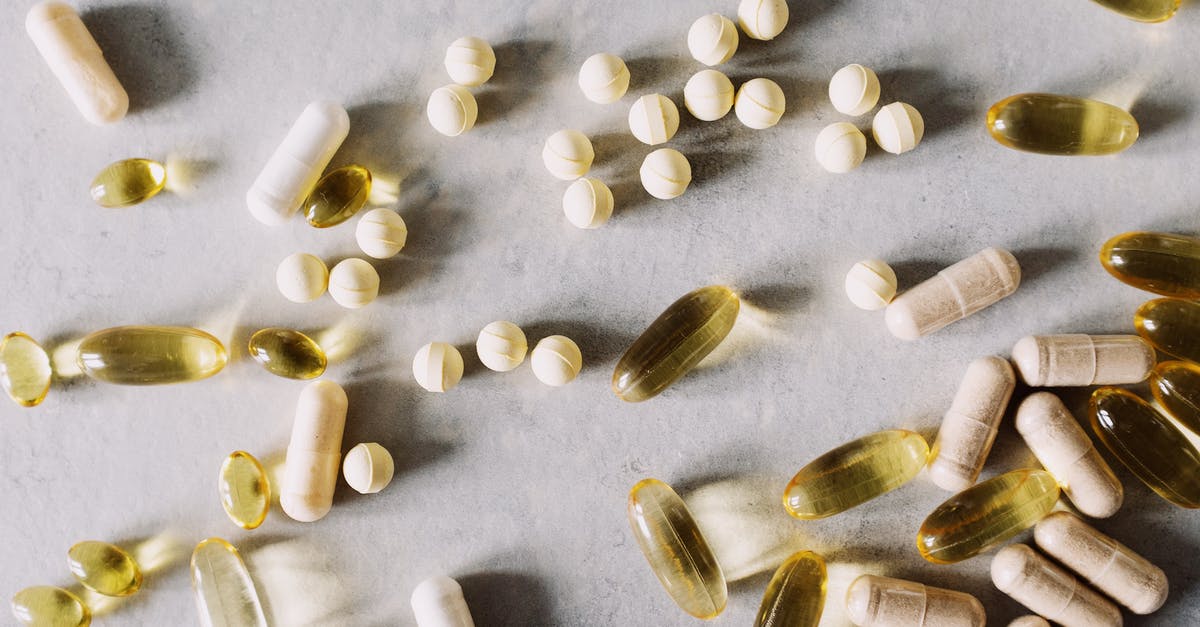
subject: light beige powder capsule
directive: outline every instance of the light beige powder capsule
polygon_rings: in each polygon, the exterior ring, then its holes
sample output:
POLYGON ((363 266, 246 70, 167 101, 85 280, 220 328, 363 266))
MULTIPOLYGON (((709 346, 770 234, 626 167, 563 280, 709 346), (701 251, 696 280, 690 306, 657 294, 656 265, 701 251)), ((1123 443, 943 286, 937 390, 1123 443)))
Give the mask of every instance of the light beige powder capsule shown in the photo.
POLYGON ((326 380, 319 380, 307 385, 302 391, 297 405, 291 438, 286 454, 284 475, 280 495, 280 506, 289 517, 302 522, 312 522, 325 516, 331 508, 341 459, 341 446, 348 404, 347 395, 339 384, 326 380))
POLYGON ((971 594, 928 586, 912 581, 863 574, 849 585, 845 600, 847 616, 852 623, 861 627, 983 627, 986 622, 986 613, 981 603, 971 594))
POLYGON ((31 8, 26 19, 26 30, 40 53, 86 120, 97 125, 109 124, 120 120, 126 115, 129 105, 128 95, 105 59, 99 46, 75 10, 62 2, 42 2, 31 8))
POLYGON ((1149 614, 1160 608, 1168 596, 1168 579, 1162 570, 1127 547, 1097 530, 1069 512, 1057 512, 1046 517, 1035 526, 1034 533, 1035 542, 1044 551, 1091 583, 1095 587, 1137 614, 1149 614))
POLYGON ((992 247, 984 250, 941 271, 936 275, 897 297, 887 308, 885 314, 886 323, 892 334, 901 339, 912 340, 938 330, 951 323, 962 319, 988 306, 1013 293, 1019 285, 1021 272, 1017 261, 1009 251, 992 247))
POLYGON ((1100 595, 1079 582, 1076 578, 1037 553, 1027 545, 1017 543, 1004 548, 994 556, 991 565, 991 575, 994 585, 1000 590, 1043 617, 1067 627, 1102 627, 1123 625, 1120 610, 1100 595))
POLYGON ((998 426, 1007 407, 1015 386, 1015 375, 1008 361, 998 357, 990 356, 976 359, 969 364, 949 410, 945 415, 934 446, 929 468, 932 481, 941 488, 956 492, 962 491, 975 483, 983 467, 996 435, 998 426))
POLYGON ((1041 463, 1055 478, 1076 508, 1085 515, 1101 518, 1113 515, 1123 503, 1123 486, 1095 448, 1091 440, 1058 397, 1048 392, 1038 392, 1025 399, 1018 408, 1015 419, 1016 429, 1041 463))
POLYGON ((1030 615, 1026 615, 1018 618, 1009 623, 1008 627, 1050 627, 1050 623, 1040 616, 1030 615))
POLYGON ((1030 386, 1077 386, 1130 384, 1146 380, 1156 361, 1154 349, 1138 335, 1102 335, 1068 334, 1066 335, 1028 336, 1019 340, 1013 347, 1012 358, 1023 380, 1030 386))

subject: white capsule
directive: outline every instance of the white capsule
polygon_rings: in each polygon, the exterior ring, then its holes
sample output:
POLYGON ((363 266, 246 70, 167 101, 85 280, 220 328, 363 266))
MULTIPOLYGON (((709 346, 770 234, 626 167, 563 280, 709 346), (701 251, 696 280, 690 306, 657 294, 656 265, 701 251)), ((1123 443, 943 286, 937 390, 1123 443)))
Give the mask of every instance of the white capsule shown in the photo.
POLYGON ((394 461, 387 449, 377 443, 360 443, 348 451, 343 462, 343 475, 349 485, 358 492, 364 494, 378 493, 390 483, 394 474, 394 461))
POLYGON ((893 298, 897 290, 897 278, 892 268, 882 260, 868 259, 855 264, 845 277, 844 286, 847 296, 856 307, 866 310, 879 310, 884 308, 893 298))
POLYGON ((628 119, 629 126, 632 133, 639 141, 649 145, 658 145, 669 141, 679 129, 679 114, 676 105, 668 98, 660 94, 649 94, 638 99, 631 107, 628 119))
POLYGON ((828 91, 831 102, 836 110, 846 115, 859 116, 871 110, 877 104, 880 94, 880 84, 877 76, 873 70, 858 64, 850 64, 838 70, 833 76, 830 82, 828 91))
POLYGON ((341 456, 341 446, 348 403, 346 393, 338 384, 328 380, 319 380, 304 386, 298 401, 290 442, 286 454, 283 484, 280 493, 280 506, 289 517, 302 522, 312 522, 325 516, 331 508, 341 456))
POLYGON ((578 83, 581 90, 590 101, 600 104, 607 104, 617 101, 625 94, 629 86, 630 78, 630 73, 624 61, 619 57, 606 53, 597 53, 588 58, 581 67, 578 79, 578 83))
POLYGON ((696 118, 703 121, 715 121, 725 116, 733 107, 735 92, 732 82, 727 76, 718 71, 709 69, 698 72, 689 79, 684 88, 684 100, 686 109, 696 118))
POLYGON ((276 272, 276 280, 278 289, 288 300, 298 303, 310 302, 320 297, 327 290, 329 275, 329 271, 322 260, 313 255, 305 253, 295 253, 285 258, 279 265, 276 272))
POLYGON ((461 380, 464 369, 463 359, 457 348, 450 344, 443 342, 433 342, 422 346, 414 357, 412 367, 414 377, 420 386, 428 391, 442 393, 454 388, 461 380))
POLYGON ((1008 627, 1051 627, 1049 622, 1039 616, 1031 615, 1026 615, 1013 620, 1008 625, 1008 627))
POLYGON ((499 372, 505 372, 513 370, 524 361, 528 348, 526 336, 518 326, 510 322, 504 321, 495 321, 485 326, 478 336, 476 344, 477 353, 480 360, 487 368, 499 372))
POLYGON ((336 303, 346 308, 357 309, 365 306, 373 301, 378 296, 380 281, 379 275, 371 264, 361 259, 349 258, 337 263, 330 272, 329 279, 329 293, 336 303))
POLYGON ((995 586, 1018 602, 1042 616, 1066 627, 1119 627, 1122 623, 1121 613, 1114 605, 1026 545, 1017 543, 1001 549, 993 558, 991 564, 991 576, 995 586))
POLYGON ((581 132, 576 130, 567 129, 558 131, 548 138, 543 148, 542 155, 544 165, 551 174, 562 180, 574 180, 587 174, 592 164, 594 157, 594 149, 588 137, 581 132))
POLYGON ((730 19, 722 15, 714 13, 700 17, 690 26, 687 37, 687 44, 692 57, 696 60, 708 66, 714 66, 727 62, 736 52, 738 45, 738 39, 737 28, 730 19))
POLYGON ((356 226, 355 235, 356 241, 363 253, 373 258, 380 259, 391 258, 400 252, 406 244, 408 231, 404 220, 395 211, 385 208, 376 208, 364 214, 359 220, 356 226))
POLYGON ((885 321, 890 332, 899 339, 911 340, 934 332, 952 323, 971 315, 1013 293, 1020 284, 1020 265, 1010 252, 997 248, 988 248, 941 271, 936 275, 897 297, 889 304, 885 313, 885 321))
POLYGON ((1108 385, 1119 385, 1137 383, 1146 379, 1155 366, 1156 358, 1154 349, 1138 335, 1106 335, 1066 334, 1068 335, 1028 336, 1021 339, 1012 348, 1012 359, 1025 383, 1037 387, 1108 385))
POLYGON ((959 492, 975 484, 987 458, 1015 386, 1015 375, 1008 361, 998 357, 990 356, 974 360, 968 366, 950 407, 944 417, 935 442, 929 469, 932 481, 943 489, 959 492))
POLYGON ((659 199, 671 199, 682 195, 690 184, 692 177, 690 164, 685 156, 678 151, 670 148, 662 148, 655 151, 646 156, 639 170, 640 179, 647 192, 659 199))
POLYGON ((866 156, 866 139, 862 132, 854 125, 844 122, 836 122, 825 127, 818 135, 815 142, 815 155, 818 162, 826 171, 833 173, 846 173, 858 167, 866 156))
POLYGON ((103 52, 74 9, 66 4, 57 2, 42 2, 31 8, 26 17, 26 30, 41 55, 84 118, 92 124, 101 125, 117 122, 126 115, 129 105, 128 95, 103 56, 103 52))
POLYGON ((447 85, 433 91, 427 104, 427 117, 434 129, 445 136, 455 137, 472 129, 478 117, 478 105, 470 91, 460 85, 447 85))
POLYGON ((293 125, 247 193, 246 200, 251 214, 262 223, 270 225, 282 224, 296 212, 317 182, 322 172, 349 132, 350 121, 347 113, 341 105, 331 102, 318 101, 309 104, 293 125))
POLYGON ((460 584, 453 579, 443 575, 438 575, 421 582, 412 593, 411 602, 418 627, 474 627, 474 622, 464 598, 460 584))
POLYGON ((872 133, 877 144, 884 150, 890 153, 899 154, 910 151, 918 145, 923 137, 924 129, 923 118, 915 108, 905 103, 896 102, 885 106, 875 115, 872 124, 872 133))
POLYGON ((575 379, 582 367, 582 356, 580 350, 575 342, 564 336, 556 335, 542 339, 534 348, 530 357, 532 369, 535 375, 541 382, 551 386, 561 386, 571 382, 575 379))
POLYGON ((734 111, 736 116, 745 126, 755 129, 765 129, 776 125, 784 114, 786 106, 786 100, 783 92, 777 83, 765 78, 755 78, 743 84, 739 89, 735 97, 734 111))
POLYGON ((787 24, 789 17, 789 12, 786 0, 741 0, 737 11, 739 24, 744 32, 753 39, 762 40, 771 40, 780 34, 787 24))
POLYGON ((981 603, 973 596, 967 593, 928 586, 912 581, 869 575, 862 575, 855 579, 848 588, 845 599, 846 614, 851 622, 860 627, 984 627, 986 620, 986 613, 981 603))
POLYGON ((466 86, 478 86, 486 82, 492 77, 496 63, 496 56, 491 46, 481 38, 468 36, 457 39, 448 48, 445 55, 444 64, 448 74, 455 83, 466 86))
POLYGON ((568 220, 575 226, 582 229, 594 229, 606 223, 612 215, 614 200, 611 190, 602 182, 594 178, 581 178, 567 188, 563 198, 563 210, 568 220))

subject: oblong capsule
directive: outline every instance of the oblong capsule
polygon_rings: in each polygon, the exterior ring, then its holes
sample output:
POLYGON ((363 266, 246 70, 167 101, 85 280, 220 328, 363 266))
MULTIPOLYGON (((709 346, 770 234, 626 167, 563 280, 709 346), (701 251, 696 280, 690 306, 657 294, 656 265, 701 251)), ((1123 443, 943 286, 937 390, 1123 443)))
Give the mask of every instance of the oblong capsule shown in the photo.
POLYGON ((53 586, 33 586, 19 591, 11 598, 11 609, 14 616, 20 623, 29 627, 40 627, 50 625, 56 627, 88 627, 91 622, 91 611, 79 597, 67 590, 53 586))
POLYGON ((1145 340, 1135 335, 1105 335, 1065 334, 1044 336, 1028 336, 1019 340, 1012 349, 1012 360, 1025 383, 1030 386, 1042 387, 1132 384, 1145 380, 1156 362, 1154 350, 1145 340))
POLYGON ((1066 627, 1117 627, 1123 624, 1120 610, 1105 598, 1082 584, 1072 575, 1040 555, 1027 545, 1018 543, 1005 547, 994 556, 990 568, 992 581, 997 588, 1034 612, 1066 627))
POLYGON ((1015 387, 1015 377, 1012 367, 1007 360, 993 356, 975 359, 968 366, 948 412, 944 416, 932 451, 929 467, 931 480, 942 489, 960 491, 975 483, 985 463, 997 433, 999 423, 1003 416, 1015 387))
POLYGON ((464 597, 461 585, 453 579, 444 575, 437 575, 423 581, 415 587, 410 600, 418 627, 474 627, 475 623, 464 597))
POLYGON ((698 618, 713 618, 724 610, 728 596, 726 581, 720 566, 684 502, 670 486, 656 479, 648 478, 639 482, 631 489, 628 500, 627 515, 635 538, 656 577, 679 607, 689 614, 698 618))
POLYGON ((1020 265, 1010 252, 999 248, 989 248, 941 270, 938 274, 895 298, 885 309, 885 321, 890 332, 900 339, 911 340, 934 332, 952 323, 967 317, 1015 292, 1020 282, 1020 265))
POLYGON ((44 348, 31 337, 23 333, 14 332, 6 335, 0 343, 0 385, 14 402, 25 407, 32 407, 41 403, 48 394, 53 374, 50 359, 44 348))
POLYGON ((1007 627, 1051 627, 1050 623, 1040 616, 1032 615, 1026 615, 1017 618, 1010 622, 1007 627))
POLYGON ((331 171, 322 176, 303 203, 306 219, 309 224, 317 228, 328 228, 342 223, 354 216, 366 203, 370 194, 372 180, 370 172, 366 168, 359 165, 348 165, 331 171))
POLYGON ((90 195, 94 202, 103 207, 116 208, 134 205, 148 200, 164 189, 166 182, 166 168, 160 163, 149 159, 135 158, 115 162, 107 166, 96 175, 90 186, 90 195))
POLYGON ((904 430, 889 430, 875 433, 852 441, 823 454, 799 470, 785 488, 783 502, 788 513, 799 519, 819 519, 839 513, 882 495, 903 485, 915 477, 926 464, 929 453, 928 445, 920 434, 904 430))
POLYGON ((305 334, 290 329, 280 328, 266 328, 255 332, 249 340, 248 347, 250 356, 268 371, 280 377, 303 380, 316 378, 325 372, 327 365, 327 356, 316 342, 305 334))
POLYGON ((295 214, 348 134, 350 123, 348 114, 340 104, 324 101, 314 101, 306 107, 268 161, 248 192, 246 198, 248 209, 255 218, 266 225, 278 225, 285 222, 295 214))
POLYGON ((1186 436, 1148 403, 1132 393, 1118 388, 1101 388, 1092 393, 1089 405, 1090 420, 1093 430, 1106 447, 1136 476, 1155 492, 1170 502, 1185 508, 1200 508, 1200 454, 1186 436))
POLYGON ((1183 426, 1200 436, 1200 366, 1185 361, 1169 361, 1158 364, 1150 376, 1150 388, 1156 401, 1162 407, 1183 426))
POLYGON ((129 596, 138 591, 142 582, 142 571, 132 556, 121 548, 106 542, 96 541, 84 541, 75 544, 68 550, 68 565, 71 572, 82 585, 102 595, 117 597, 129 596))
POLYGON ((1049 155, 1105 155, 1120 152, 1128 148, 1137 140, 1139 133, 1138 123, 1129 112, 1112 105, 1094 100, 1044 93, 1023 93, 1006 98, 992 105, 988 110, 986 122, 989 133, 1000 144, 1013 149, 1049 155))
POLYGON ((1129 18, 1140 22, 1155 23, 1165 21, 1174 16, 1181 4, 1181 0, 1093 0, 1098 4, 1129 18))
POLYGON ((1138 333, 1156 349, 1182 359, 1200 363, 1200 303, 1175 298, 1161 298, 1145 302, 1135 311, 1134 326, 1138 333))
POLYGON ((825 603, 827 576, 824 559, 810 551, 802 551, 792 555, 778 568, 768 584, 755 621, 755 627, 815 627, 819 624, 825 603))
POLYGON ((947 564, 964 560, 985 551, 1030 527, 1052 510, 1061 491, 1052 475, 1042 470, 1018 469, 980 483, 951 497, 932 512, 922 524, 917 537, 917 546, 921 556, 932 563, 947 564))
POLYGON ((187 327, 147 326, 125 326, 106 329, 89 334, 80 342, 77 352, 77 362, 82 371, 92 378, 109 383, 131 385, 153 385, 195 381, 213 376, 223 368, 228 360, 226 350, 218 339, 204 331, 187 327))
POLYGON ((986 613, 983 606, 976 597, 967 593, 924 585, 916 582, 872 575, 861 575, 850 584, 845 599, 847 616, 852 623, 860 627, 983 627, 986 623, 986 613))
POLYGON ((222 463, 218 483, 218 490, 222 506, 226 514, 235 524, 244 529, 255 529, 261 525, 268 514, 270 503, 270 484, 267 472, 255 457, 244 451, 234 451, 222 463))
POLYGON ((1160 608, 1167 598, 1169 589, 1167 577, 1162 570, 1124 545, 1097 530, 1069 512, 1060 511, 1047 516, 1034 527, 1035 543, 1045 552, 1089 582, 1097 589, 1138 614, 1149 614, 1160 608))
POLYGON ((1164 296, 1191 299, 1200 299, 1200 239, 1174 234, 1155 232, 1127 232, 1115 236, 1106 241, 1099 253, 1101 264, 1108 273, 1128 285, 1164 296))
POLYGON ((740 307, 740 299, 732 290, 723 286, 708 286, 688 293, 669 306, 633 343, 618 362, 613 374, 612 389, 620 399, 630 402, 640 402, 655 396, 688 372, 717 346, 728 334, 736 321, 740 307))
POLYGON ((62 2, 42 2, 31 8, 26 17, 26 30, 41 55, 85 119, 93 124, 102 125, 117 122, 126 115, 129 105, 128 95, 103 56, 103 52, 74 9, 62 2))
POLYGON ((340 468, 342 440, 348 404, 347 395, 341 386, 329 380, 318 380, 307 385, 301 392, 297 405, 290 442, 286 454, 284 475, 280 495, 280 506, 289 517, 302 522, 312 522, 325 516, 330 510, 340 468))
POLYGON ((267 623, 256 588, 237 549, 222 538, 213 537, 202 541, 194 548, 190 564, 192 584, 197 604, 202 627, 266 627, 267 623))
POLYGON ((1088 516, 1103 518, 1113 515, 1123 503, 1123 487, 1109 466, 1100 455, 1083 429, 1058 397, 1048 392, 1038 392, 1027 397, 1018 408, 1014 422, 1018 432, 1040 462, 1058 481, 1061 488, 1078 510, 1088 516))

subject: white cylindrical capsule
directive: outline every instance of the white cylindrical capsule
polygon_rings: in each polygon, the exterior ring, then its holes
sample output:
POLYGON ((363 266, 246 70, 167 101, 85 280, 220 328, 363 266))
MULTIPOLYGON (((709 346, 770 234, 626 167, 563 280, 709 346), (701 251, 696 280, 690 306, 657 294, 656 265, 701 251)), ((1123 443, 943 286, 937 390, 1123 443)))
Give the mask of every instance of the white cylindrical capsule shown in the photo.
POLYGON ((129 105, 127 93, 104 58, 101 49, 73 8, 61 2, 42 2, 30 9, 26 19, 26 30, 39 52, 81 113, 89 122, 99 125, 117 122, 126 115, 129 105))
POLYGON ((848 588, 845 601, 847 615, 850 621, 860 627, 983 627, 986 622, 986 613, 981 603, 971 594, 928 586, 912 581, 863 574, 853 581, 848 588))
POLYGON ((411 602, 418 627, 474 627, 474 623, 459 583, 453 579, 443 575, 437 575, 420 583, 413 591, 411 602))
POLYGON ((1025 383, 1037 387, 1108 385, 1132 384, 1145 380, 1155 365, 1156 359, 1153 348, 1138 335, 1106 335, 1066 334, 1067 335, 1028 336, 1019 340, 1012 349, 1012 359, 1025 383))
POLYGON ((1069 512, 1056 512, 1043 519, 1034 528, 1035 543, 1044 551, 1091 583, 1095 587, 1137 614, 1149 614, 1160 608, 1168 596, 1168 579, 1162 570, 1124 545, 1097 530, 1069 512))
POLYGON ((1050 623, 1040 616, 1032 615, 1028 615, 1019 617, 1008 624, 1008 627, 1050 627, 1050 623))
POLYGON ((1004 548, 995 555, 991 563, 991 578, 997 588, 1039 615, 1067 627, 1098 627, 1123 625, 1120 610, 1100 595, 1082 584, 1069 573, 1055 565, 1026 545, 1017 543, 1004 548))
POLYGON ((289 517, 302 522, 312 522, 325 516, 331 508, 341 459, 341 446, 348 403, 346 393, 339 384, 326 380, 319 380, 307 385, 302 391, 297 405, 291 438, 286 455, 283 483, 280 493, 280 506, 289 517))
POLYGON ((1058 397, 1048 392, 1039 392, 1031 395, 1022 402, 1016 413, 1015 426, 1025 442, 1045 468, 1053 475, 1076 508, 1085 515, 1101 518, 1111 516, 1119 509, 1123 501, 1123 486, 1095 448, 1091 440, 1058 397))
POLYGON ((886 324, 893 335, 901 339, 910 340, 929 334, 979 311, 1013 293, 1019 285, 1021 273, 1019 264, 1010 252, 994 247, 988 248, 941 271, 936 275, 897 297, 888 306, 885 313, 886 324))
POLYGON ((1015 375, 1008 361, 997 356, 978 358, 969 364, 948 412, 944 416, 933 450, 929 469, 932 481, 943 489, 958 492, 974 485, 984 465, 995 438, 1000 420, 1003 416, 1015 386, 1015 375))
POLYGON ((316 101, 308 105, 291 128, 247 193, 247 205, 252 215, 262 223, 270 225, 282 224, 297 211, 320 177, 322 172, 349 133, 349 116, 342 106, 334 102, 316 101))

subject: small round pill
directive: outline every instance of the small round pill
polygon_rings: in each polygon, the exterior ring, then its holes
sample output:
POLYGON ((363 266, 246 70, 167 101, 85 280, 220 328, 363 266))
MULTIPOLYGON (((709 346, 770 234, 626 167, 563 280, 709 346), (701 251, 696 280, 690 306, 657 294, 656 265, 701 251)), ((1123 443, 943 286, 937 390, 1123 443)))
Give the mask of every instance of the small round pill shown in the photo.
POLYGON ((499 372, 505 372, 513 370, 524 361, 528 348, 526 336, 522 330, 516 324, 506 321, 495 321, 485 326, 478 336, 476 344, 477 353, 480 360, 487 368, 499 372))
POLYGON ((660 94, 650 94, 640 98, 632 105, 628 118, 628 122, 632 133, 640 141, 649 145, 658 145, 669 141, 677 132, 679 125, 679 115, 677 107, 672 100, 660 94))
POLYGON ((542 154, 544 165, 551 174, 562 180, 573 180, 583 176, 590 170, 594 157, 594 149, 588 137, 581 132, 576 130, 567 129, 558 131, 549 137, 544 146, 542 154))
POLYGON ((762 40, 770 40, 779 35, 787 24, 789 16, 788 6, 785 0, 741 0, 738 9, 738 22, 744 32, 753 39, 762 40))
POLYGON ((594 178, 581 178, 569 186, 563 196, 563 210, 568 220, 575 226, 582 229, 591 229, 599 227, 609 220, 614 206, 614 199, 611 190, 602 182, 594 178))
POLYGON ((844 114, 854 116, 860 116, 871 110, 877 104, 880 94, 880 84, 877 76, 873 70, 858 64, 850 64, 838 70, 833 76, 829 85, 829 97, 835 109, 844 114))
POLYGON ((465 88, 459 85, 448 85, 437 89, 431 94, 427 106, 427 116, 434 129, 444 135, 453 137, 470 130, 476 122, 478 111, 477 103, 473 95, 465 88))
POLYGON ((777 124, 784 113, 786 103, 784 94, 779 85, 770 79, 762 78, 755 78, 743 84, 739 89, 736 95, 734 108, 736 116, 745 126, 755 129, 763 129, 771 127, 777 124))
POLYGON ((419 349, 413 360, 413 376, 421 387, 432 392, 445 392, 455 387, 459 382, 463 374, 464 366, 461 354, 455 346, 442 342, 432 342, 419 349))
POLYGON ((378 259, 385 259, 395 256, 405 245, 407 238, 407 230, 405 222, 395 211, 385 208, 377 208, 368 212, 360 218, 355 231, 355 238, 360 248, 366 255, 378 259))
POLYGON ((727 62, 736 52, 738 45, 738 35, 736 26, 730 19, 722 15, 714 13, 700 17, 690 26, 687 37, 687 44, 692 57, 698 61, 708 66, 714 66, 727 62))
POLYGON ((872 131, 875 141, 881 148, 890 153, 899 154, 912 150, 920 143, 924 132, 924 125, 923 118, 917 110, 908 104, 900 102, 896 102, 885 106, 875 115, 872 124, 872 131))
POLYGON ((641 182, 648 193, 659 199, 670 199, 682 195, 690 184, 692 176, 690 164, 685 156, 677 150, 669 148, 662 148, 655 151, 646 156, 639 170, 641 182))
POLYGON ((387 449, 377 443, 360 443, 348 451, 343 462, 343 475, 348 484, 356 491, 363 494, 371 494, 379 492, 389 484, 394 474, 394 461, 387 449))
POLYGON ((684 100, 686 109, 695 117, 703 121, 715 121, 725 116, 733 108, 735 91, 732 83, 728 77, 719 71, 708 69, 696 73, 687 82, 684 89, 684 100))
POLYGON ((478 86, 488 81, 492 76, 495 68, 496 60, 495 54, 491 46, 483 39, 476 37, 468 36, 456 40, 447 49, 444 62, 447 72, 452 80, 460 85, 469 86, 478 86))
POLYGON ((334 301, 343 307, 353 309, 364 307, 376 298, 379 290, 380 278, 373 266, 364 260, 356 258, 349 258, 340 262, 330 271, 329 280, 329 292, 334 301))
POLYGON ((619 100, 626 92, 629 86, 630 78, 630 73, 624 61, 619 57, 606 53, 599 53, 593 55, 586 60, 581 68, 578 79, 579 87, 588 100, 600 104, 607 104, 619 100))
POLYGON ((849 298, 854 305, 865 310, 880 310, 887 306, 895 296, 897 289, 897 278, 892 268, 882 260, 870 259, 855 264, 847 274, 845 280, 845 290, 849 298))
POLYGON ((534 347, 530 357, 532 369, 536 377, 544 384, 557 387, 569 383, 575 379, 582 367, 582 356, 580 350, 575 342, 565 336, 555 335, 543 339, 534 347))
POLYGON ((305 253, 295 253, 285 258, 277 267, 276 276, 277 287, 284 297, 293 302, 300 303, 310 302, 318 298, 326 291, 329 281, 329 271, 322 260, 313 255, 305 253))
POLYGON ((846 173, 858 167, 866 156, 866 139, 862 132, 853 125, 845 122, 838 122, 826 126, 817 137, 815 144, 815 155, 818 162, 826 171, 833 173, 846 173))

